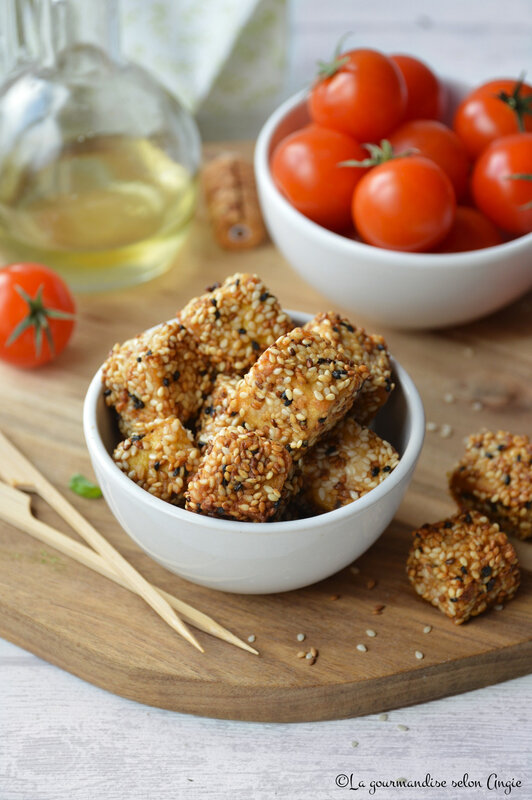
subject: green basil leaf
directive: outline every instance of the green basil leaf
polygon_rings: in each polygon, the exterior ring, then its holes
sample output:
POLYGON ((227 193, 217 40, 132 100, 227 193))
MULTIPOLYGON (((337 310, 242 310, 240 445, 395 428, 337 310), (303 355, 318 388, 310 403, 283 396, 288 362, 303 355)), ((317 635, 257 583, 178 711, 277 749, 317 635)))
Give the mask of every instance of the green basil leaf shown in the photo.
POLYGON ((83 497, 92 499, 102 497, 102 492, 99 486, 95 484, 84 476, 78 473, 72 476, 69 483, 69 488, 77 494, 83 497))

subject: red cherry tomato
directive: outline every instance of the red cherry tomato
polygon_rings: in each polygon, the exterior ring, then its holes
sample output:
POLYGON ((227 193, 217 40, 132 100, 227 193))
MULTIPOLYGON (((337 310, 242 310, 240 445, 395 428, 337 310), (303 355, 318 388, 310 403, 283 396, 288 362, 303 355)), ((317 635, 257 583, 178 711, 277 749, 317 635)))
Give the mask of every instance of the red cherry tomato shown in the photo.
POLYGON ((416 119, 440 119, 444 110, 445 91, 433 72, 424 62, 411 56, 400 54, 394 54, 389 57, 399 68, 405 81, 407 90, 407 103, 404 117, 405 121, 416 119))
POLYGON ((33 263, 12 264, 0 270, 0 359, 20 367, 33 367, 41 365, 55 358, 67 345, 73 330, 75 305, 69 289, 62 279, 50 269, 42 265, 33 263))
POLYGON ((373 168, 361 179, 353 196, 352 213, 356 228, 365 241, 378 247, 407 251, 427 251, 434 247, 448 234, 453 222, 456 202, 452 184, 443 170, 432 161, 420 156, 411 156, 387 161, 373 168))
POLYGON ((374 50, 360 49, 340 54, 330 68, 323 66, 318 80, 312 88, 309 99, 309 109, 311 117, 316 123, 345 132, 362 143, 378 141, 387 136, 403 120, 406 104, 406 86, 401 72, 395 63, 386 56, 374 50))
POLYGON ((470 157, 475 160, 489 144, 496 139, 519 132, 518 116, 509 103, 498 97, 502 94, 510 97, 515 93, 515 104, 523 107, 522 120, 524 131, 532 132, 532 106, 526 102, 526 97, 532 97, 532 86, 513 80, 502 79, 491 81, 477 88, 462 101, 455 114, 453 128, 463 142, 470 157))
POLYGON ((344 133, 314 125, 310 125, 286 137, 275 149, 271 162, 272 175, 279 190, 297 210, 315 222, 329 229, 339 231, 351 225, 351 199, 356 184, 367 170, 362 168, 339 167, 340 162, 348 160, 363 160, 369 155, 358 143, 344 133))
POLYGON ((503 239, 499 231, 493 223, 477 209, 459 205, 456 210, 454 222, 449 233, 436 250, 440 253, 449 253, 462 252, 486 248, 502 243, 503 239))
POLYGON ((504 231, 515 234, 524 234, 532 231, 532 145, 532 133, 524 133, 502 138, 489 145, 475 164, 472 179, 472 191, 475 202, 479 209, 504 231))
POLYGON ((396 130, 389 138, 395 152, 399 153, 412 149, 419 150, 419 154, 430 159, 440 166, 452 182, 457 198, 461 199, 467 192, 470 167, 469 160, 464 146, 458 137, 450 128, 435 120, 417 120, 406 123, 396 130))

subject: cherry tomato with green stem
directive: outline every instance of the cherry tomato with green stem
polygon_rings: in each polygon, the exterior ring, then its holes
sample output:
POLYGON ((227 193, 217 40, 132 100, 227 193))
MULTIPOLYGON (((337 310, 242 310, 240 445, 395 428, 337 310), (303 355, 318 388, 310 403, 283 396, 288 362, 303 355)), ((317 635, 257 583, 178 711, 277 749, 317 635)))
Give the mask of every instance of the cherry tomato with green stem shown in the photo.
POLYGON ((455 114, 453 128, 464 144, 471 159, 476 159, 490 143, 499 138, 521 132, 532 132, 532 87, 521 80, 499 79, 484 84, 473 91, 461 102, 455 114))
POLYGON ((471 166, 464 145, 455 133, 442 123, 434 120, 414 120, 401 125, 388 139, 396 153, 412 150, 419 154, 432 160, 442 168, 452 182, 458 200, 462 199, 468 190, 469 176, 471 166))
POLYGON ((311 89, 308 103, 310 115, 315 123, 347 133, 361 143, 378 141, 389 134, 403 119, 406 106, 406 85, 400 69, 391 59, 378 51, 367 49, 357 49, 340 54, 338 49, 331 63, 320 62, 317 81, 311 89))
POLYGON ((444 88, 432 70, 422 61, 412 56, 401 54, 394 54, 389 57, 399 68, 405 81, 407 92, 407 100, 404 121, 417 119, 436 120, 440 119, 443 115, 445 103, 445 92, 444 88))
POLYGON ((343 133, 312 124, 297 131, 282 140, 276 148, 271 159, 271 170, 275 184, 291 205, 311 220, 331 230, 341 231, 351 226, 351 199, 356 185, 365 172, 364 168, 349 169, 340 166, 341 162, 353 159, 362 161, 368 154, 355 140, 343 133))
POLYGON ((28 368, 39 366, 54 359, 66 346, 70 338, 74 327, 75 305, 71 292, 63 280, 53 271, 46 266, 34 263, 22 263, 10 265, 0 269, 0 359, 16 366, 28 368))
POLYGON ((454 190, 450 180, 439 166, 427 158, 415 155, 389 158, 372 168, 359 182, 353 196, 352 213, 355 226, 364 241, 378 247, 410 252, 429 251, 441 242, 449 232, 453 223, 456 203, 454 190))
POLYGON ((532 133, 523 133, 505 137, 495 141, 487 147, 475 164, 472 177, 472 192, 477 207, 502 230, 512 234, 522 235, 532 231, 532 181, 530 177, 532 173, 532 133))

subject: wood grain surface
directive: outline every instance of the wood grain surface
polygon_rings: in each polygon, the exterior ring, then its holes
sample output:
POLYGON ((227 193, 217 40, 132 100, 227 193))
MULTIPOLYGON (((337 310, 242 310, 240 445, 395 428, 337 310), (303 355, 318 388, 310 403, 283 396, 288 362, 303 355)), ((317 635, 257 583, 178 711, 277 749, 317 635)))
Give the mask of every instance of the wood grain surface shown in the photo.
MULTIPOLYGON (((475 688, 529 672, 532 659, 532 577, 526 572, 518 596, 502 612, 492 611, 459 628, 412 594, 403 567, 412 528, 453 511, 444 476, 462 452, 462 436, 483 426, 529 433, 532 392, 529 382, 532 364, 532 300, 530 296, 482 322, 442 332, 404 333, 382 329, 394 354, 410 373, 420 389, 428 419, 439 427, 430 432, 411 488, 394 521, 379 542, 357 562, 358 576, 348 569, 310 588, 296 592, 262 597, 227 595, 187 583, 158 566, 142 553, 118 526, 104 502, 69 496, 74 505, 152 582, 205 611, 243 638, 255 634, 259 659, 199 633, 207 654, 201 655, 176 636, 138 598, 7 526, 0 526, 0 635, 40 656, 110 691, 153 705, 207 716, 257 720, 297 721, 345 717, 399 707, 475 688), (312 667, 295 654, 311 645, 321 653, 312 667), (371 613, 376 604, 386 605, 381 615, 371 613), (448 437, 441 437, 441 425, 451 426, 448 437), (308 637, 302 645, 295 639, 301 631, 308 637), (356 644, 365 643, 369 651, 357 652, 356 644), (374 639, 365 634, 369 627, 378 633, 374 639), (424 652, 424 660, 415 659, 415 650, 424 652)), ((33 373, 0 366, 0 426, 61 492, 75 471, 92 475, 81 429, 81 409, 87 383, 113 343, 171 316, 189 297, 204 290, 205 286, 235 271, 257 271, 286 307, 312 312, 329 308, 329 303, 298 279, 270 244, 242 254, 223 253, 212 240, 201 208, 188 241, 171 272, 148 285, 117 293, 80 298, 78 327, 71 346, 56 363, 33 373)), ((67 533, 68 529, 44 504, 35 501, 36 515, 67 533)), ((527 559, 532 545, 522 545, 527 559)), ((370 320, 355 319, 372 329, 370 320)))

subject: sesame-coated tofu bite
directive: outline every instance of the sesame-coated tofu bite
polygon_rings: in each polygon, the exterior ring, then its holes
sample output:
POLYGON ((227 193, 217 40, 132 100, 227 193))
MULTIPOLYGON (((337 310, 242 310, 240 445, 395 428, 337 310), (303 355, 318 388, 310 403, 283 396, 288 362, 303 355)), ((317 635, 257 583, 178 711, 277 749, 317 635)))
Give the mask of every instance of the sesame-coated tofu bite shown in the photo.
POLYGON ((208 357, 219 372, 230 374, 242 374, 256 361, 260 354, 280 336, 292 328, 293 324, 287 314, 283 312, 278 301, 257 275, 238 273, 227 278, 222 285, 215 285, 203 295, 192 299, 178 315, 181 321, 195 338, 202 353, 208 357))
POLYGON ((360 423, 366 425, 371 421, 379 409, 386 403, 393 388, 390 358, 385 339, 378 334, 369 334, 362 328, 356 327, 348 320, 333 312, 318 313, 304 328, 317 333, 346 354, 355 364, 365 364, 370 373, 354 403, 350 414, 360 423))
POLYGON ((416 592, 459 625, 492 606, 513 597, 520 583, 520 574, 515 550, 497 524, 475 511, 458 514, 434 524, 426 524, 413 533, 413 540, 407 562, 407 575, 416 592))
POLYGON ((350 416, 342 420, 308 452, 301 462, 303 481, 303 498, 308 507, 313 508, 315 514, 330 511, 353 502, 380 484, 399 463, 399 455, 392 445, 382 439, 375 433, 367 428, 361 426, 350 416))
POLYGON ((238 411, 241 424, 250 429, 256 430, 285 446, 296 461, 349 410, 368 373, 366 366, 356 366, 319 335, 296 327, 289 333, 281 337, 265 351, 237 386, 236 395, 229 408, 230 412, 238 411))
POLYGON ((143 425, 157 418, 177 416, 184 424, 197 413, 212 385, 212 369, 205 356, 199 352, 193 339, 176 319, 123 343, 115 345, 103 367, 103 378, 104 394, 107 405, 114 407, 120 418, 120 427, 125 436, 136 430, 136 425, 143 425))
POLYGON ((198 469, 200 458, 200 453, 194 442, 191 432, 184 427, 176 416, 153 421, 147 424, 142 433, 135 433, 117 446, 113 454, 114 461, 127 476, 153 495, 163 500, 182 505, 189 476, 198 469))
POLYGON ((502 530, 521 539, 526 539, 532 537, 532 443, 527 435, 516 435, 503 431, 494 432, 486 431, 467 437, 465 454, 449 477, 450 490, 455 500, 462 509, 474 509, 489 516, 493 520, 497 522, 502 530))
POLYGON ((211 393, 206 399, 201 409, 196 422, 196 440, 199 448, 203 448, 210 442, 219 431, 239 424, 239 419, 236 412, 230 414, 228 408, 234 396, 240 378, 219 374, 216 379, 211 393))
POLYGON ((208 446, 199 468, 190 481, 186 495, 186 509, 206 515, 253 522, 265 522, 279 513, 284 499, 283 492, 293 470, 292 458, 284 447, 255 432, 236 427, 219 432, 208 446))

